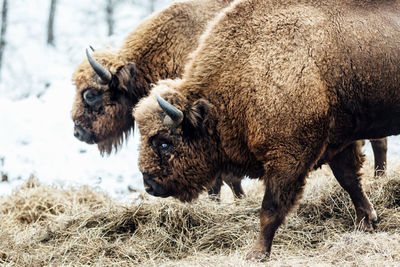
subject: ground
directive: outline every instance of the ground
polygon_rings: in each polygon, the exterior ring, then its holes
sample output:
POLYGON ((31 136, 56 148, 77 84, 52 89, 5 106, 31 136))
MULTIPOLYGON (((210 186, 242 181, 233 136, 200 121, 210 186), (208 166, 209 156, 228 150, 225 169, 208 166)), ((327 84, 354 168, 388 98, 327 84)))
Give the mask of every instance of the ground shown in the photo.
MULTIPOLYGON (((262 185, 256 181, 245 186, 247 197, 235 201, 225 186, 221 203, 210 200, 206 194, 190 204, 184 204, 172 199, 157 199, 140 193, 137 200, 129 203, 123 203, 86 187, 61 189, 41 184, 33 177, 24 185, 15 190, 11 195, 0 198, 0 263, 12 266, 72 265, 123 266, 394 266, 400 265, 400 173, 391 171, 387 176, 376 179, 367 174, 364 180, 365 187, 381 219, 375 232, 364 232, 355 224, 354 211, 348 196, 338 185, 330 173, 329 168, 325 167, 310 176, 304 197, 297 211, 293 212, 276 234, 270 259, 263 263, 244 260, 246 253, 251 247, 258 232, 258 214, 262 197, 262 185)), ((372 171, 372 164, 366 164, 365 173, 372 171)))

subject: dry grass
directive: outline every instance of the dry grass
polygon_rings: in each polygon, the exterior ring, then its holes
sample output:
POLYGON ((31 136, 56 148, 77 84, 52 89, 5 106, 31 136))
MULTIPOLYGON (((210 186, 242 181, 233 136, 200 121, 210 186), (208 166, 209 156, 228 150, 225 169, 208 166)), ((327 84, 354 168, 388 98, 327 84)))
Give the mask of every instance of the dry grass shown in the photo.
POLYGON ((130 265, 153 266, 266 266, 331 266, 399 266, 400 259, 400 174, 392 173, 377 180, 370 176, 365 179, 366 188, 381 220, 376 233, 365 233, 356 230, 353 207, 348 197, 332 178, 328 168, 311 174, 302 203, 297 211, 289 216, 285 225, 278 230, 273 247, 271 258, 267 263, 248 262, 243 259, 246 252, 250 249, 258 231, 258 213, 262 196, 261 184, 257 183, 246 187, 248 196, 242 200, 234 201, 225 188, 222 203, 216 203, 203 196, 192 204, 183 204, 171 199, 151 199, 145 194, 139 202, 126 205, 113 201, 103 194, 85 188, 64 190, 41 185, 32 179, 23 187, 15 191, 13 195, 0 199, 0 264, 12 266, 75 265, 125 266, 130 265))

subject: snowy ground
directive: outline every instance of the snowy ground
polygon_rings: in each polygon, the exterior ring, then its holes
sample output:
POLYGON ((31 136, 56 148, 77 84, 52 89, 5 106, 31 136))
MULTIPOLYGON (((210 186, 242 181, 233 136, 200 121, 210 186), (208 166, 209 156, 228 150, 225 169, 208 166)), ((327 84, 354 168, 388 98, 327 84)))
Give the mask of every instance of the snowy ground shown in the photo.
MULTIPOLYGON (((127 144, 116 154, 107 157, 101 157, 96 146, 84 144, 73 137, 73 125, 70 115, 75 90, 70 78, 74 69, 84 57, 84 49, 89 44, 99 47, 109 44, 119 45, 125 35, 144 17, 143 10, 126 7, 122 9, 120 17, 125 18, 125 23, 118 23, 117 34, 111 38, 99 37, 104 36, 99 29, 93 26, 100 18, 89 12, 93 1, 81 1, 80 14, 74 5, 77 1, 60 0, 59 20, 57 25, 60 32, 56 48, 48 48, 38 36, 44 36, 45 12, 38 14, 42 10, 47 11, 47 1, 39 0, 29 1, 30 6, 24 0, 14 0, 10 6, 10 23, 9 34, 10 42, 5 55, 6 61, 3 67, 0 92, 0 174, 7 174, 8 181, 0 182, 0 195, 10 194, 14 188, 24 183, 33 174, 42 183, 61 186, 78 185, 87 185, 108 193, 115 198, 127 200, 134 196, 129 193, 128 186, 143 191, 142 178, 137 166, 138 154, 138 135, 137 131, 127 144), (41 9, 36 8, 38 3, 44 4, 45 8, 41 9), (26 20, 22 21, 24 11, 27 11, 26 20), (136 14, 130 18, 127 14, 136 14), (93 18, 86 14, 92 14, 93 18), (14 15, 13 10, 17 10, 14 15)), ((398 160, 400 153, 400 137, 391 137, 389 141, 389 163, 398 160)), ((373 160, 370 146, 368 143, 365 147, 369 160, 373 160)))

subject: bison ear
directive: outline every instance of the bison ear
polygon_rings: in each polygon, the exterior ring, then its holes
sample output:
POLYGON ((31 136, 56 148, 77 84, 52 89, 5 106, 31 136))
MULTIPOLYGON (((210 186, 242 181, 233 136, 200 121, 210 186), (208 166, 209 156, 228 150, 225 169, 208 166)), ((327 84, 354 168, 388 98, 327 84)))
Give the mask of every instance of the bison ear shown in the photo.
POLYGON ((117 89, 128 92, 132 90, 134 90, 136 81, 135 77, 136 71, 136 67, 134 63, 128 63, 118 70, 112 82, 111 87, 111 88, 116 89, 117 89))
POLYGON ((196 101, 193 105, 186 113, 183 120, 182 125, 182 129, 186 135, 193 137, 202 136, 206 133, 211 134, 213 133, 212 114, 215 110, 215 107, 211 103, 204 99, 201 99, 196 101))

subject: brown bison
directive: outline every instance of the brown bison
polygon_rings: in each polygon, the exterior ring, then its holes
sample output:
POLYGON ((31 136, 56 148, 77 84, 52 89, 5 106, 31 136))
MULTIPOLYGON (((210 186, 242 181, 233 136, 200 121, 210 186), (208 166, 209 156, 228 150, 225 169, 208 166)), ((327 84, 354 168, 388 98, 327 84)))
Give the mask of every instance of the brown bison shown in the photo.
MULTIPOLYGON (((88 60, 84 60, 75 72, 73 80, 77 88, 77 92, 72 113, 72 117, 75 123, 74 135, 80 140, 92 144, 97 143, 101 153, 111 153, 113 146, 116 150, 123 142, 135 125, 131 115, 131 110, 140 98, 147 95, 151 84, 160 79, 169 78, 176 78, 182 75, 184 66, 190 52, 198 46, 198 38, 212 18, 233 0, 204 0, 176 3, 149 18, 135 29, 126 39, 122 47, 118 50, 98 50, 94 52, 92 57, 88 52, 88 60)), ((215 185, 209 192, 214 195, 219 194, 223 179, 232 188, 234 195, 240 197, 244 194, 241 185, 241 177, 224 173, 215 181, 215 185)), ((385 140, 378 140, 374 143, 375 168, 382 171, 386 163, 385 140)))
POLYGON ((254 248, 249 254, 250 259, 269 255, 275 232, 301 197, 308 173, 318 163, 328 162, 340 183, 349 193, 355 205, 358 219, 370 224, 377 217, 362 188, 358 170, 362 161, 356 140, 380 138, 400 133, 400 25, 399 21, 400 1, 347 0, 343 1, 285 0, 272 1, 258 0, 238 0, 209 26, 186 68, 182 79, 161 81, 137 106, 134 113, 141 135, 141 144, 139 164, 148 193, 163 197, 173 196, 183 201, 190 201, 198 196, 200 192, 214 183, 214 179, 220 172, 229 172, 239 176, 246 175, 264 180, 265 192, 260 213, 260 234, 254 248), (346 166, 352 173, 343 172, 344 168, 338 166, 346 166))
MULTIPOLYGON (((118 50, 95 50, 92 56, 87 50, 87 59, 82 62, 73 75, 73 79, 77 89, 76 96, 72 112, 72 118, 75 124, 74 134, 79 140, 92 144, 97 144, 100 152, 110 154, 113 149, 117 150, 134 127, 134 121, 131 115, 131 111, 141 97, 147 96, 151 85, 160 79, 180 77, 190 53, 197 47, 199 37, 206 27, 207 23, 215 17, 217 13, 230 4, 234 0, 194 0, 174 4, 144 21, 127 37, 122 47, 118 50)), ((223 180, 231 187, 235 196, 240 197, 244 194, 241 185, 241 178, 222 173, 209 193, 218 195, 223 180)))
POLYGON ((134 121, 131 115, 132 107, 134 107, 140 98, 147 95, 150 89, 150 85, 161 79, 181 77, 188 55, 198 46, 198 39, 208 23, 224 8, 228 6, 233 0, 192 0, 184 2, 175 3, 145 20, 128 35, 121 48, 117 50, 107 49, 93 51, 93 56, 86 50, 87 58, 78 67, 73 75, 73 80, 76 87, 76 96, 72 112, 72 118, 75 124, 74 134, 79 140, 92 144, 96 143, 102 153, 110 153, 121 145, 125 137, 134 128, 134 121))

